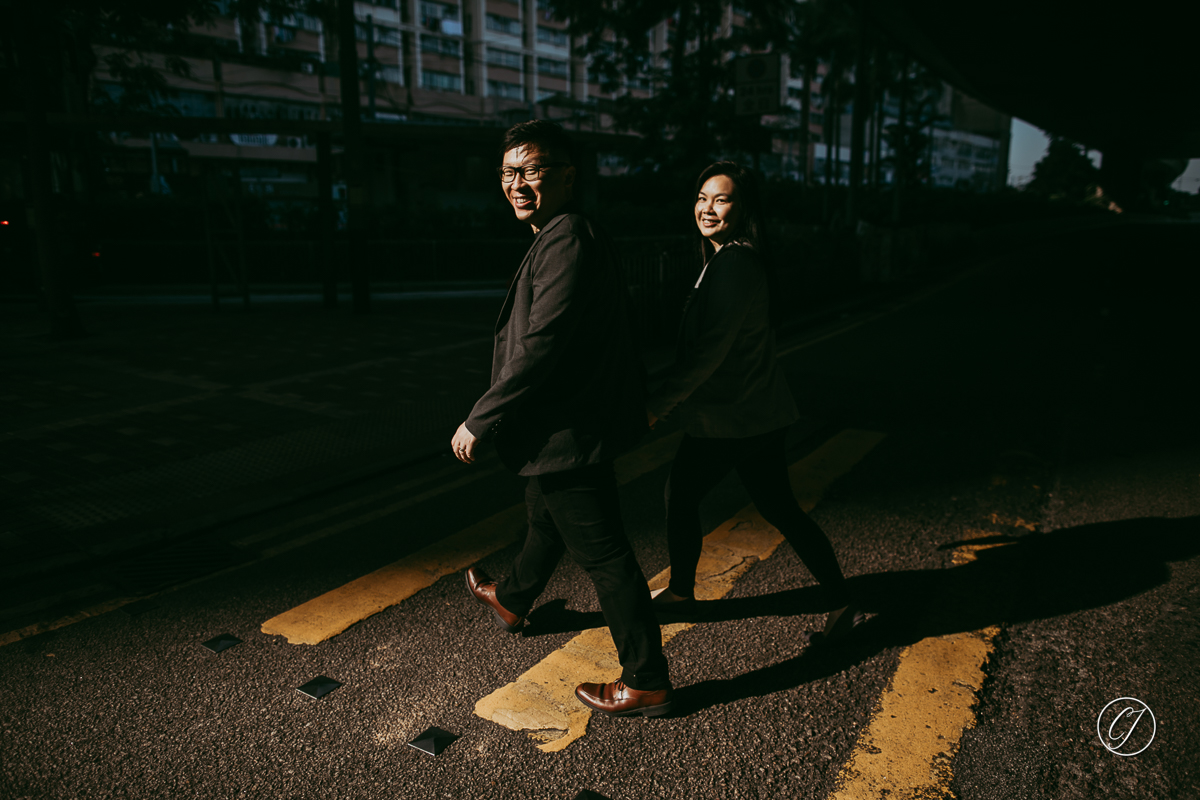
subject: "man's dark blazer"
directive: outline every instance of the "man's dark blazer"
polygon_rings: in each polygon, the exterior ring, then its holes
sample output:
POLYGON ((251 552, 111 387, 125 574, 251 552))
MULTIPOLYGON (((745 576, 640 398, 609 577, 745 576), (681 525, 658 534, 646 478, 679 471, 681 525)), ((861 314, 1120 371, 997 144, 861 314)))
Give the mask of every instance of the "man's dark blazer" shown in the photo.
POLYGON ((607 460, 633 445, 646 432, 644 367, 633 346, 627 293, 613 242, 585 216, 565 210, 540 229, 511 284, 496 325, 491 388, 474 406, 465 426, 477 439, 493 441, 503 464, 525 476, 564 471, 607 460))

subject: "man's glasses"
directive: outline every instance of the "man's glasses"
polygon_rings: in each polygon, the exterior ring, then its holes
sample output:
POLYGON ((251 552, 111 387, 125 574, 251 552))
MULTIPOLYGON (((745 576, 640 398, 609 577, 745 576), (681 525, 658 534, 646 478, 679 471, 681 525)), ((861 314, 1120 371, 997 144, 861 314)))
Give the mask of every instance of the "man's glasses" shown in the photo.
POLYGON ((505 166, 497 168, 497 172, 504 184, 513 183, 519 171, 524 181, 529 182, 540 180, 542 172, 553 167, 570 165, 565 162, 552 162, 547 164, 531 164, 518 167, 505 166))

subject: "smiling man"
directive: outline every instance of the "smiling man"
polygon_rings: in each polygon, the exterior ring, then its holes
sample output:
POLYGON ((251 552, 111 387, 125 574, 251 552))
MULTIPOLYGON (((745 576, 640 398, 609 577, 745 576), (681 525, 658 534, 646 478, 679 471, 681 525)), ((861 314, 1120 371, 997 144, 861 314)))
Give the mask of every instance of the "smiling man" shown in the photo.
POLYGON ((622 667, 622 679, 611 683, 582 683, 575 691, 580 701, 605 714, 658 716, 669 712, 672 689, 647 584, 623 529, 612 460, 645 433, 645 375, 631 337, 626 292, 615 251, 609 239, 573 206, 577 156, 568 135, 554 122, 537 120, 516 124, 503 137, 500 185, 517 218, 529 224, 536 237, 512 281, 496 327, 491 386, 452 438, 452 449, 461 461, 472 464, 479 441, 491 441, 504 464, 527 478, 528 536, 507 577, 497 583, 478 567, 466 571, 468 589, 506 632, 517 633, 567 550, 592 579, 622 667))

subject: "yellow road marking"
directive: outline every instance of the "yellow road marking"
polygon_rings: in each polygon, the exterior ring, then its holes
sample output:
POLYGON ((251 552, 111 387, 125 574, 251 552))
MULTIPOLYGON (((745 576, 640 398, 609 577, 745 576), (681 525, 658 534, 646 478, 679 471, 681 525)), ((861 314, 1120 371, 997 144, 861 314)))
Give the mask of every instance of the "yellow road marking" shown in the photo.
MULTIPOLYGON (((838 788, 829 800, 877 800, 881 797, 943 797, 948 790, 951 776, 950 765, 964 731, 975 725, 973 706, 984 679, 984 669, 1000 627, 991 626, 977 631, 923 639, 901 652, 897 669, 867 727, 862 731, 851 757, 838 776, 838 788)), ((962 565, 975 560, 979 551, 1002 544, 961 545, 952 556, 955 564, 962 565)), ((995 535, 986 531, 969 531, 970 538, 983 538, 995 535)))
MULTIPOLYGON (((468 567, 487 555, 518 540, 526 528, 526 504, 520 503, 382 568, 359 578, 266 621, 261 628, 264 633, 285 636, 290 644, 316 644, 342 632, 352 625, 404 600, 445 576, 468 567)), ((678 432, 652 442, 616 460, 615 471, 619 483, 624 484, 670 461, 683 434, 678 432)), ((376 519, 390 512, 385 509, 366 516, 376 519)), ((327 535, 320 531, 309 536, 327 535)))
MULTIPOLYGON (((592 712, 573 695, 576 685, 583 681, 608 682, 619 678, 621 671, 608 627, 586 630, 509 684, 476 702, 475 714, 514 730, 528 731, 543 752, 558 752, 584 735, 592 712)), ((702 600, 718 599, 729 592, 735 582, 758 561, 768 558, 783 540, 782 535, 767 523, 750 504, 705 537, 697 572, 696 597, 702 600)), ((811 511, 829 485, 848 471, 883 439, 884 434, 849 429, 836 435, 811 454, 788 469, 792 489, 805 512, 811 511)), ((676 623, 662 626, 663 644, 694 623, 676 623)), ((649 581, 651 590, 667 586, 670 574, 669 567, 649 581)))
MULTIPOLYGON (((129 604, 181 589, 255 565, 266 559, 325 537, 368 522, 498 471, 502 468, 498 466, 465 475, 462 479, 438 486, 432 489, 394 504, 383 510, 367 514, 260 551, 258 558, 150 594, 112 598, 58 619, 35 623, 22 628, 0 634, 0 647, 36 635, 71 625, 89 618, 105 614, 129 604)), ((370 496, 337 506, 231 542, 235 547, 246 548, 260 541, 264 541, 291 530, 407 490, 461 470, 461 464, 370 496)))
POLYGON ((782 357, 820 342, 832 338, 856 328, 884 314, 877 314, 867 319, 853 323, 813 339, 807 340, 791 346, 778 352, 776 357, 782 357))
POLYGON ((985 263, 957 274, 933 286, 909 295, 903 300, 882 311, 873 313, 863 319, 851 323, 813 339, 802 341, 778 352, 777 356, 782 357, 857 328, 865 324, 906 309, 910 306, 983 271, 989 264, 985 263))
MULTIPOLYGON (((447 468, 389 488, 380 492, 329 508, 305 517, 294 519, 282 524, 257 533, 245 536, 231 542, 234 546, 245 548, 288 532, 381 500, 407 492, 414 488, 456 473, 463 474, 464 465, 456 464, 447 468)), ((413 497, 406 498, 405 502, 409 505, 414 504, 437 494, 500 471, 502 467, 498 465, 491 468, 472 472, 464 475, 464 479, 446 484, 440 484, 434 489, 413 497)), ((329 529, 329 534, 339 532, 345 528, 337 525, 336 529, 329 529)))
POLYGON ((20 640, 61 628, 87 619, 105 614, 143 598, 132 598, 122 597, 101 603, 67 616, 48 622, 35 623, 20 629, 6 632, 0 635, 0 648, 20 640))

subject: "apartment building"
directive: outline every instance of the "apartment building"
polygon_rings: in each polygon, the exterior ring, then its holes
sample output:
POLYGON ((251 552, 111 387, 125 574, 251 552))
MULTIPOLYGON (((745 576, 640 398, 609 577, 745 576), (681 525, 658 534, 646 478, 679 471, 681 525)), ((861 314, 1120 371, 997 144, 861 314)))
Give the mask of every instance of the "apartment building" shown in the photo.
MULTIPOLYGON (((648 97, 656 88, 646 76, 626 76, 615 92, 606 93, 568 31, 568 23, 554 18, 545 0, 360 0, 355 3, 357 53, 362 66, 361 107, 367 118, 385 123, 503 127, 532 116, 555 118, 581 130, 618 133, 607 103, 623 92, 648 97)), ((222 14, 210 25, 193 29, 184 58, 191 70, 188 78, 164 73, 175 94, 167 101, 185 116, 251 119, 325 120, 341 117, 337 39, 319 19, 301 13, 246 22, 229 15, 229 2, 219 3, 222 14)), ((772 151, 759 160, 765 173, 798 176, 805 158, 820 180, 824 160, 836 152, 847 163, 849 140, 849 107, 828 109, 821 88, 825 65, 820 65, 813 86, 806 87, 784 58, 781 112, 763 119, 775 131, 772 151), (799 153, 799 105, 805 90, 812 94, 808 153, 799 153), (827 142, 826 128, 834 113, 844 114, 839 143, 827 142)), ((149 141, 125 138, 115 144, 141 152, 156 149, 192 158, 256 162, 241 173, 252 190, 279 196, 311 193, 315 147, 310 137, 230 134, 149 141)), ((953 159, 946 145, 938 145, 937 183, 981 185, 982 159, 960 153, 987 154, 992 144, 955 134, 953 159)), ((668 17, 646 32, 655 66, 666 68, 675 40, 676 20, 668 17)), ((735 37, 752 22, 749 11, 733 3, 722 7, 716 38, 735 37)), ((1006 118, 960 132, 990 138, 1007 156, 1007 140, 996 133, 1008 122, 1006 118)), ((99 87, 117 95, 120 89, 101 61, 94 78, 99 87)), ((620 171, 619 159, 602 163, 602 172, 620 171)), ((170 161, 160 171, 169 187, 170 161)), ((727 60, 740 55, 731 48, 720 57, 727 60)))

